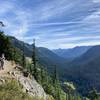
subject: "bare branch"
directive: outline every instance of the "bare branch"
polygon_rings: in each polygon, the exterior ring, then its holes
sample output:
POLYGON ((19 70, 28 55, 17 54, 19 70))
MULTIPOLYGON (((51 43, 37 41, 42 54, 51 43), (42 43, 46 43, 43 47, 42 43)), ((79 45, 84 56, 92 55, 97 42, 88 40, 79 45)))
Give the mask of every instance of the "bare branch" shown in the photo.
POLYGON ((1 21, 0 20, 0 25, 1 27, 5 27, 4 23, 1 21))

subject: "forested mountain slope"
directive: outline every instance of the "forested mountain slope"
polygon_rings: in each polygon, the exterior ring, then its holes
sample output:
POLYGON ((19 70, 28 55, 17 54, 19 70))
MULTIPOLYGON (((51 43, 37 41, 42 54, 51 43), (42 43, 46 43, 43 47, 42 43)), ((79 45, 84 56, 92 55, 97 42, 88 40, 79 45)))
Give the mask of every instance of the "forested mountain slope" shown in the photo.
POLYGON ((67 79, 74 82, 75 83, 80 86, 79 89, 80 92, 83 92, 83 94, 87 92, 86 91, 85 89, 89 90, 90 89, 94 87, 96 87, 96 89, 100 91, 100 46, 95 46, 91 48, 87 51, 87 52, 78 58, 77 58, 68 64, 66 68, 62 71, 64 71, 64 75, 61 77, 67 79))
MULTIPOLYGON (((52 70, 55 65, 59 67, 59 68, 63 66, 67 61, 67 60, 62 57, 61 57, 54 53, 50 50, 46 48, 41 47, 37 47, 36 50, 36 54, 38 62, 42 65, 46 67, 47 67, 47 68, 52 70)), ((25 43, 24 42, 19 40, 14 37, 9 36, 11 37, 9 37, 11 40, 12 45, 16 47, 22 51, 23 49, 23 43, 24 45, 24 50, 26 51, 24 51, 26 56, 29 57, 33 56, 32 55, 33 46, 29 44, 25 43)))
MULTIPOLYGON (((99 80, 100 74, 99 75, 100 71, 100 68, 99 70, 100 63, 99 58, 100 60, 100 55, 99 50, 100 52, 100 46, 95 46, 91 47, 83 47, 81 48, 85 48, 84 53, 80 56, 68 63, 66 59, 62 57, 59 56, 48 49, 46 48, 40 47, 36 48, 37 55, 37 59, 40 64, 44 66, 51 71, 54 69, 54 65, 56 65, 60 75, 59 75, 61 80, 66 80, 73 81, 76 85, 78 87, 78 91, 83 94, 87 94, 92 87, 96 87, 99 91, 100 85, 99 86, 100 80, 100 78, 99 80), (88 90, 86 91, 85 89, 87 88, 88 90)), ((10 37, 12 41, 13 46, 14 45, 21 50, 23 49, 23 42, 16 39, 17 38, 11 37, 10 37)), ((26 43, 24 43, 25 49, 25 55, 31 57, 32 53, 32 45, 30 45, 26 43)), ((76 51, 78 51, 77 49, 76 51)))
POLYGON ((60 56, 69 60, 75 59, 76 58, 87 52, 91 47, 92 46, 77 46, 77 47, 69 49, 57 49, 53 50, 53 52, 60 56))

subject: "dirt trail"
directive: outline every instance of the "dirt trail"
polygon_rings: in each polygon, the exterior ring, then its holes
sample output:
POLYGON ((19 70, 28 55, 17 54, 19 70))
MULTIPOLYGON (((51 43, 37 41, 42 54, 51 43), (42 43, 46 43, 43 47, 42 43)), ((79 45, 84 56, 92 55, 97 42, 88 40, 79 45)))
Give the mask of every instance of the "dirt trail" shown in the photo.
POLYGON ((8 74, 8 72, 12 71, 16 65, 14 63, 13 65, 11 61, 6 61, 5 59, 4 70, 0 70, 0 77, 3 76, 9 75, 8 74))

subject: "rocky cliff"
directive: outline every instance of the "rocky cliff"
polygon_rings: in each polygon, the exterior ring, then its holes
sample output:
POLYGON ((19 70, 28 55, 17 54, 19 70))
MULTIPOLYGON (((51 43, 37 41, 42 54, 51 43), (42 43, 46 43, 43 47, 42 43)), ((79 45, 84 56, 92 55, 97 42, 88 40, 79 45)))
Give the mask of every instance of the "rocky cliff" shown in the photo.
POLYGON ((35 77, 29 78, 31 77, 24 77, 22 72, 19 67, 15 67, 17 66, 19 66, 11 62, 5 61, 5 63, 4 70, 1 70, 0 73, 0 84, 7 82, 5 81, 10 79, 17 80, 18 83, 22 86, 22 90, 27 93, 31 96, 39 98, 42 98, 44 100, 49 100, 49 97, 45 92, 41 85, 38 84, 34 78, 35 77))

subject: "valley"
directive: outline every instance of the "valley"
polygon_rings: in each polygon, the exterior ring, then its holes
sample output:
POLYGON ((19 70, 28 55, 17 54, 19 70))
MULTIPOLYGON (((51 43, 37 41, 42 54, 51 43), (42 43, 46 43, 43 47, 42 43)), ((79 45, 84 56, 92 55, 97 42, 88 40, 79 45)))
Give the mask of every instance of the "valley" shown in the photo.
MULTIPOLYGON (((37 47, 36 49, 38 62, 42 65, 43 65, 51 74, 53 70, 55 65, 57 66, 57 69, 59 73, 59 77, 62 82, 66 80, 71 81, 78 87, 78 91, 84 95, 87 95, 90 90, 94 87, 99 91, 100 89, 100 78, 99 80, 100 74, 100 51, 100 46, 98 45, 96 46, 89 47, 87 46, 77 47, 72 49, 64 50, 65 56, 70 55, 70 56, 66 58, 67 57, 60 56, 63 51, 58 49, 58 53, 56 49, 56 54, 54 49, 53 51, 52 51, 46 48, 41 47, 37 47), (87 88, 87 91, 84 89, 87 88), (72 52, 72 57, 71 55, 72 52), (59 56, 58 54, 59 52, 59 56), (76 52, 78 53, 75 53, 76 52)), ((30 56, 32 53, 32 45, 26 44, 25 42, 25 55, 29 57, 32 57, 30 56)), ((13 44, 14 45, 16 45, 17 48, 21 50, 22 46, 21 44, 24 43, 14 38, 12 42, 13 44), (15 39, 16 40, 16 44, 15 44, 14 43, 15 39)))

